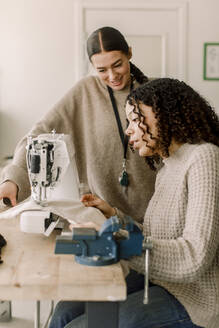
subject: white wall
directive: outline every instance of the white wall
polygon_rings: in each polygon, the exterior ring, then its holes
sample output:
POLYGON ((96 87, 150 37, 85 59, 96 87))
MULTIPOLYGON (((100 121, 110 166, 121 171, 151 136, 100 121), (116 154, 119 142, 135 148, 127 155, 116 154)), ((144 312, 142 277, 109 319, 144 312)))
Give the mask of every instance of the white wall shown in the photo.
MULTIPOLYGON (((74 65, 75 48, 74 43, 74 0, 0 0, 0 156, 11 154, 19 138, 27 132, 34 122, 40 118, 75 82, 74 65)), ((219 81, 203 81, 203 42, 219 42, 219 33, 217 28, 219 5, 219 0, 188 0, 188 38, 187 61, 188 65, 187 74, 187 82, 190 84, 209 100, 219 114, 219 81)))
POLYGON ((219 81, 207 81, 203 80, 203 46, 204 42, 215 42, 219 43, 218 13, 219 13, 219 0, 190 0, 188 7, 188 62, 188 78, 187 82, 204 96, 216 110, 219 114, 219 81))
POLYGON ((74 30, 73 11, 73 0, 0 0, 0 154, 6 155, 12 152, 18 139, 26 133, 35 121, 39 119, 74 83, 74 71, 73 67, 74 49, 74 42, 72 30, 74 30))

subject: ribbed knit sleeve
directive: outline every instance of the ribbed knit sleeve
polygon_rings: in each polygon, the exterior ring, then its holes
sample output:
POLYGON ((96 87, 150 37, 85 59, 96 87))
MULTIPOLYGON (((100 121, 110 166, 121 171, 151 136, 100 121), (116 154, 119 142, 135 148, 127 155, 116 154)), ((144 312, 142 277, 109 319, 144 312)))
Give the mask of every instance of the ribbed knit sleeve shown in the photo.
MULTIPOLYGON (((185 283, 193 282, 210 269, 215 257, 218 246, 219 226, 219 148, 210 144, 203 144, 197 147, 186 145, 176 156, 167 160, 164 168, 159 177, 159 182, 146 213, 144 226, 146 234, 150 233, 153 244, 150 260, 150 277, 155 280, 179 283, 185 283), (164 218, 162 212, 169 217, 164 218), (174 179, 174 174, 180 175, 174 179), (166 193, 169 194, 165 196, 160 193, 166 193), (158 225, 155 229, 152 227, 158 225)), ((140 258, 136 257, 131 260, 131 266, 139 271, 144 272, 144 257, 140 258)))

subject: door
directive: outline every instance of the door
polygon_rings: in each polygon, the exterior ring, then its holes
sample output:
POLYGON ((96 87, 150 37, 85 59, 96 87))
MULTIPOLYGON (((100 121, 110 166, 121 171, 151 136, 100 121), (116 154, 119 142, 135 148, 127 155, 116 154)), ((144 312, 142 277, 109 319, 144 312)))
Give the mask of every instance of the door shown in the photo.
POLYGON ((135 3, 124 1, 114 1, 109 5, 101 2, 75 0, 75 16, 76 26, 75 35, 77 47, 77 54, 75 60, 75 66, 78 79, 92 71, 88 61, 85 48, 87 36, 96 29, 103 26, 111 26, 119 29, 126 38, 132 49, 133 54, 132 61, 135 64, 149 77, 174 77, 186 81, 186 26, 187 2, 175 1, 171 3, 168 1, 157 2, 157 1, 150 2, 144 1, 144 2, 136 0, 135 3))

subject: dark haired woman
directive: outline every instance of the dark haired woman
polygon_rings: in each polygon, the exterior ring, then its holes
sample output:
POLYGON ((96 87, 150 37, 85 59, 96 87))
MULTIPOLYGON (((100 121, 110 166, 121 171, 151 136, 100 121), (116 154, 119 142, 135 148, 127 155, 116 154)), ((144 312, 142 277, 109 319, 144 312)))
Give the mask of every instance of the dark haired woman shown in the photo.
MULTIPOLYGON (((143 230, 144 235, 153 245, 150 258, 150 280, 153 284, 149 289, 149 304, 143 305, 143 291, 138 291, 128 296, 127 301, 120 305, 119 328, 150 328, 154 327, 183 328, 201 327, 214 328, 219 327, 219 121, 217 115, 205 100, 189 86, 177 80, 165 78, 152 81, 132 91, 128 98, 126 113, 129 123, 126 133, 129 134, 131 147, 139 153, 140 157, 145 157, 148 164, 154 170, 158 159, 162 160, 163 164, 157 175, 154 194, 149 203, 144 217, 143 230)), ((116 214, 114 209, 107 203, 96 196, 88 194, 83 196, 83 201, 86 206, 94 206, 100 209, 106 216, 116 214)), ((140 256, 131 258, 129 262, 129 267, 144 274, 145 266, 144 254, 140 256)), ((65 327, 79 327, 79 323, 83 321, 81 316, 65 327)), ((123 218, 122 212, 116 213, 122 222, 123 218)))
MULTIPOLYGON (((127 145, 127 140, 124 136, 123 131, 126 126, 125 101, 130 91, 148 80, 138 68, 133 65, 130 61, 132 55, 131 50, 122 34, 116 29, 109 27, 103 27, 93 32, 87 40, 87 50, 90 61, 98 75, 85 77, 75 85, 55 107, 46 114, 44 118, 33 127, 29 134, 36 136, 43 133, 47 133, 54 129, 58 133, 71 134, 75 149, 77 165, 80 182, 86 184, 90 191, 107 200, 114 206, 129 214, 137 220, 142 220, 146 206, 153 193, 155 177, 144 164, 144 160, 131 153, 127 145), (145 201, 144 204, 140 198, 143 193, 145 201)), ((0 184, 0 199, 7 196, 11 201, 12 205, 16 205, 16 197, 20 201, 30 195, 30 189, 26 165, 26 136, 17 146, 12 164, 4 170, 3 179, 4 183, 0 184)), ((61 322, 59 327, 57 322, 57 328, 65 325, 61 322)), ((66 306, 71 304, 66 302, 66 306)))

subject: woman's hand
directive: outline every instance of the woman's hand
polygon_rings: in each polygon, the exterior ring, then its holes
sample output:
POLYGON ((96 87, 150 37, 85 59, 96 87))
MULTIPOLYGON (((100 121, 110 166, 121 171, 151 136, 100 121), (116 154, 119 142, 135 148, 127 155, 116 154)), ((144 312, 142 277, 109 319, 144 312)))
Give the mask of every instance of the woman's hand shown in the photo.
POLYGON ((94 207, 98 209, 104 214, 106 218, 110 218, 110 217, 115 215, 116 213, 116 212, 115 208, 111 207, 108 203, 93 194, 84 194, 81 199, 82 203, 87 207, 94 207))
POLYGON ((12 206, 15 206, 17 203, 17 197, 18 187, 13 181, 7 180, 9 181, 6 181, 0 185, 0 200, 2 199, 6 199, 5 203, 6 202, 7 202, 6 205, 9 205, 9 200, 12 206))

